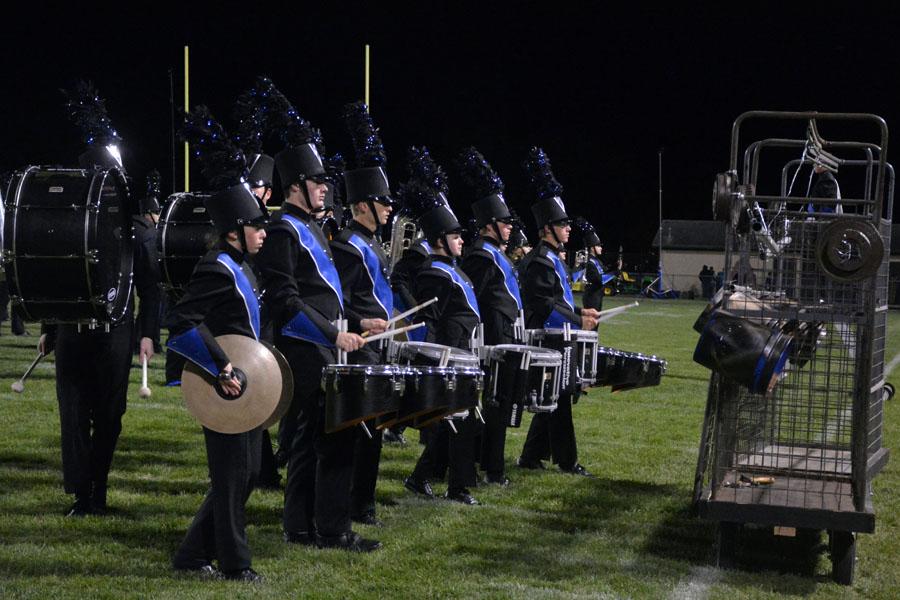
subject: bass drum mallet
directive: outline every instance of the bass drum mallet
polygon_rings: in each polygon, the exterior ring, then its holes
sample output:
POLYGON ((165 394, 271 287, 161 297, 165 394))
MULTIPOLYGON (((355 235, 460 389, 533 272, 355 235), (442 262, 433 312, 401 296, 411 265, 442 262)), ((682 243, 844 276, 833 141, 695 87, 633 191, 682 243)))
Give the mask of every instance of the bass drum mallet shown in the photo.
POLYGON ((45 355, 43 352, 39 352, 38 354, 21 378, 15 382, 11 384, 11 389, 17 393, 22 393, 25 388, 25 381, 29 376, 45 355))
POLYGON ((146 398, 150 397, 152 393, 148 385, 148 366, 147 357, 145 353, 142 357, 142 385, 139 391, 139 396, 142 398, 146 398))

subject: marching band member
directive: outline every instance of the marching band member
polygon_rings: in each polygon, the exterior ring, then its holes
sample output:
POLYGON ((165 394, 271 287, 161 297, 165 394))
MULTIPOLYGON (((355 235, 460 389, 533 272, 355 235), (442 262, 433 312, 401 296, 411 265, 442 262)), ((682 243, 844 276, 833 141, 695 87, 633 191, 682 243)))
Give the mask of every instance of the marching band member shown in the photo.
MULTIPOLYGON (((168 324, 172 333, 167 346, 213 375, 226 395, 238 396, 243 386, 234 374, 234 366, 214 338, 218 335, 235 334, 260 339, 259 287, 248 259, 259 251, 266 236, 267 210, 245 182, 246 162, 241 151, 234 147, 205 107, 198 107, 186 119, 184 136, 191 142, 203 163, 203 172, 212 187, 221 190, 206 201, 207 210, 219 235, 217 245, 205 255, 195 268, 184 295, 168 316, 168 324), (222 155, 230 157, 222 161, 217 159, 222 155)), ((260 472, 261 428, 238 434, 223 434, 204 427, 210 479, 210 488, 173 559, 175 570, 195 572, 208 579, 225 578, 257 583, 262 579, 251 567, 251 556, 245 528, 245 505, 260 472), (214 557, 218 562, 218 569, 211 564, 214 557)))
POLYGON ((584 278, 586 283, 582 303, 584 307, 592 308, 598 311, 602 310, 602 306, 604 294, 604 286, 615 277, 611 275, 606 275, 600 260, 602 253, 602 244, 593 226, 582 218, 576 217, 574 224, 580 230, 582 246, 588 253, 588 259, 585 265, 584 278))
MULTIPOLYGON (((427 333, 426 341, 468 350, 480 322, 478 304, 471 281, 455 264, 462 252, 462 228, 446 201, 444 175, 440 168, 434 164, 427 150, 413 148, 411 152, 412 178, 403 186, 401 196, 404 202, 420 207, 419 224, 432 251, 416 277, 416 305, 436 297, 438 301, 418 312, 416 321, 425 321, 427 333)), ((433 426, 434 430, 413 472, 404 482, 409 490, 433 498, 433 492, 429 480, 435 471, 435 465, 444 447, 449 445, 449 468, 446 498, 468 505, 479 504, 468 488, 476 485, 474 432, 476 427, 474 410, 464 419, 455 419, 457 433, 452 434, 446 419, 433 426)))
POLYGON ((314 130, 276 89, 272 94, 281 120, 279 124, 287 147, 275 156, 276 166, 285 198, 281 211, 275 214, 268 229, 268 242, 257 260, 265 282, 276 334, 276 344, 290 364, 295 380, 304 384, 295 386, 293 401, 281 424, 280 439, 290 439, 288 469, 283 520, 284 535, 286 542, 367 552, 381 548, 381 542, 362 538, 351 530, 350 501, 355 428, 328 434, 324 432, 324 392, 319 384, 325 366, 336 362, 336 348, 352 353, 366 342, 359 334, 339 331, 335 323, 344 313, 342 286, 326 238, 314 219, 324 205, 326 173, 317 149, 314 130))
MULTIPOLYGON (((533 148, 524 164, 535 199, 531 208, 538 227, 541 241, 518 265, 527 329, 559 328, 567 323, 576 328, 591 330, 596 328, 599 312, 589 308, 579 309, 575 304, 568 278, 568 270, 558 255, 561 246, 568 241, 571 229, 561 196, 563 188, 554 177, 546 154, 540 148, 533 148)), ((533 418, 518 464, 523 469, 544 469, 541 459, 549 454, 563 472, 586 476, 592 476, 577 460, 577 448, 572 417, 572 403, 578 398, 567 392, 560 395, 557 409, 551 413, 536 414, 533 418)))
MULTIPOLYGON (((484 341, 485 345, 522 344, 521 333, 517 333, 516 324, 525 325, 519 322, 522 304, 514 269, 503 250, 512 230, 512 217, 503 196, 503 182, 476 148, 467 148, 457 159, 461 178, 469 197, 474 200, 471 205, 479 235, 463 260, 461 267, 473 284, 484 327, 484 341)), ((482 433, 480 465, 486 473, 484 481, 505 486, 510 482, 505 475, 504 456, 506 433, 506 420, 499 406, 485 406, 484 410, 485 426, 482 433)))
MULTIPOLYGON (((103 327, 90 328, 72 324, 43 326, 39 346, 41 353, 56 352, 56 386, 61 428, 61 449, 65 492, 75 495, 75 502, 65 515, 75 517, 106 513, 108 477, 126 409, 128 385, 134 345, 135 302, 132 296, 122 319, 107 330, 103 327)), ((103 101, 89 83, 81 82, 68 96, 67 108, 73 121, 80 126, 89 148, 78 158, 82 168, 123 169, 118 147, 121 140, 108 119, 103 101)), ((149 240, 139 228, 134 238, 134 284, 140 300, 140 309, 136 319, 140 361, 154 357, 153 340, 159 338, 159 272, 155 260, 155 239, 149 240)))
MULTIPOLYGON (((354 168, 343 173, 347 201, 353 216, 348 225, 337 234, 331 245, 344 296, 345 313, 350 321, 350 329, 357 332, 370 331, 376 333, 385 330, 393 312, 393 297, 387 274, 387 258, 381 246, 380 230, 387 222, 394 207, 384 166, 386 158, 380 136, 363 102, 345 106, 344 118, 353 140, 356 163, 354 168)), ((382 432, 370 426, 371 438, 357 431, 351 493, 351 516, 354 521, 371 525, 381 525, 376 516, 375 492, 382 446, 382 432)), ((350 364, 380 364, 382 359, 377 349, 366 345, 348 356, 350 364)))

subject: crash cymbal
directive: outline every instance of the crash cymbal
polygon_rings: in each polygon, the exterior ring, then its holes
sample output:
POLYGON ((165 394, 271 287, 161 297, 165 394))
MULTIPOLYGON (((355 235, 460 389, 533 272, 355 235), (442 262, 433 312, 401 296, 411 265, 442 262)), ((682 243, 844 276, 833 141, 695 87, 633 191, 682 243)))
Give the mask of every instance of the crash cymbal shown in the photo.
POLYGON ((260 343, 270 350, 276 359, 280 368, 282 380, 282 391, 281 396, 273 414, 262 424, 262 429, 267 429, 278 422, 286 413, 290 406, 292 401, 294 389, 292 371, 286 359, 280 351, 271 343, 260 339, 260 343))
POLYGON ((282 371, 275 355, 264 345, 249 337, 231 334, 215 337, 217 341, 230 360, 234 370, 246 379, 242 393, 236 397, 229 397, 220 392, 216 378, 192 362, 187 361, 182 376, 182 390, 188 410, 203 426, 220 433, 233 434, 246 432, 260 426, 273 416, 281 400, 283 390, 282 371))

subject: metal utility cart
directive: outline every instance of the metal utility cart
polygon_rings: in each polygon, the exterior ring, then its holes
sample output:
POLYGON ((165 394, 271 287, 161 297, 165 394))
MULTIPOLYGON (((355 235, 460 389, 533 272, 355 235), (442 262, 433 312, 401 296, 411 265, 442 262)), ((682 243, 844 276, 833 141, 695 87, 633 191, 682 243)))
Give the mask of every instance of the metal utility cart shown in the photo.
MULTIPOLYGON (((696 473, 694 499, 699 516, 718 523, 718 562, 724 566, 733 561, 737 537, 744 524, 829 532, 833 579, 844 584, 852 584, 857 533, 875 531, 871 481, 887 462, 888 450, 882 447, 882 405, 886 392, 884 379, 888 262, 894 181, 892 167, 886 160, 888 129, 882 118, 868 114, 752 111, 739 116, 732 127, 730 171, 717 177, 713 197, 715 217, 727 223, 725 266, 727 285, 711 306, 772 330, 771 341, 780 336, 789 343, 772 379, 754 393, 722 370, 712 372, 696 473), (810 198, 813 167, 834 171, 840 183, 836 197, 810 198), (760 137, 749 144, 740 138, 748 132, 806 132, 806 137, 760 137), (850 141, 825 141, 819 130, 850 136, 850 141)), ((769 347, 747 366, 759 379, 769 347)))

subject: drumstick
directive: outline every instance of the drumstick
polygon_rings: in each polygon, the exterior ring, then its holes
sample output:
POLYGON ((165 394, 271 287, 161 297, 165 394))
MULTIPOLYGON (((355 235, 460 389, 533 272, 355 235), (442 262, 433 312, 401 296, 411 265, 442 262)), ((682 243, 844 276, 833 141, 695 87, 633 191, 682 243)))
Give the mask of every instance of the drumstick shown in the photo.
POLYGON ((142 386, 139 391, 139 396, 143 398, 147 398, 151 396, 152 392, 148 386, 148 363, 146 354, 142 354, 142 386))
MULTIPOLYGON (((438 297, 435 297, 392 318, 387 321, 387 325, 388 327, 414 313, 424 308, 437 301, 438 297)), ((370 336, 370 331, 366 331, 360 336, 366 338, 370 336)))
POLYGON ((383 338, 390 337, 412 330, 417 329, 427 325, 423 322, 397 329, 393 329, 377 334, 368 337, 366 341, 369 342, 375 341, 383 338))
POLYGON ((605 310, 600 312, 598 318, 598 322, 602 322, 620 314, 632 308, 639 306, 639 302, 635 301, 630 304, 625 305, 618 307, 605 310))
POLYGON ((11 385, 12 390, 17 393, 22 393, 24 390, 24 385, 25 381, 30 375, 37 365, 45 355, 43 352, 39 352, 38 354, 21 378, 12 384, 11 385))

